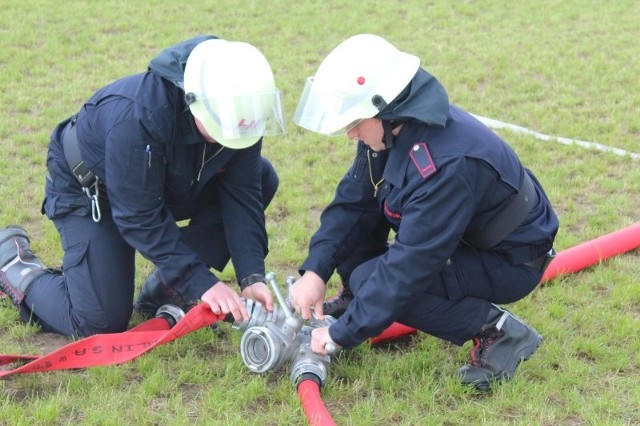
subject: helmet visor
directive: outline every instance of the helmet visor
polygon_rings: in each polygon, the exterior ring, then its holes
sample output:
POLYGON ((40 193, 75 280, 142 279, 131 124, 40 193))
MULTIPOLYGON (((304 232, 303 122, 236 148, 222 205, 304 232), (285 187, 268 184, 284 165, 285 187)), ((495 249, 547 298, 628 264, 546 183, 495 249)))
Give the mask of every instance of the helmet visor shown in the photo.
POLYGON ((218 96, 214 99, 197 97, 190 107, 193 113, 203 124, 212 137, 221 143, 241 139, 253 138, 257 141, 261 137, 267 135, 276 135, 285 133, 285 127, 282 104, 279 89, 270 92, 255 94, 228 96, 218 96))
POLYGON ((302 94, 293 117, 294 123, 308 130, 318 133, 330 136, 334 136, 344 134, 363 120, 371 117, 357 117, 359 110, 357 107, 360 99, 356 99, 352 96, 347 96, 336 91, 326 90, 314 83, 314 77, 308 77, 302 94))

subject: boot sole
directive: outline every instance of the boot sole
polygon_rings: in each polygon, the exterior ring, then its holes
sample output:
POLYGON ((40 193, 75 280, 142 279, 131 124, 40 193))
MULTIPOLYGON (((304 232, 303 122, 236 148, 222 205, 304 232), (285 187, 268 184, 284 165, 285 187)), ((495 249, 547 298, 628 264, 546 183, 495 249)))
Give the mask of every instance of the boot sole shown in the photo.
POLYGON ((29 240, 27 230, 22 227, 18 225, 10 225, 0 231, 0 244, 5 242, 12 238, 17 237, 23 237, 29 240))
MULTIPOLYGON (((15 238, 25 238, 29 242, 27 231, 19 225, 10 225, 5 228, 0 229, 0 247, 7 242, 15 238)), ((14 248, 8 250, 4 249, 0 249, 0 267, 4 267, 9 261, 15 257, 16 253, 14 248), (9 255, 9 257, 5 256, 9 255)))

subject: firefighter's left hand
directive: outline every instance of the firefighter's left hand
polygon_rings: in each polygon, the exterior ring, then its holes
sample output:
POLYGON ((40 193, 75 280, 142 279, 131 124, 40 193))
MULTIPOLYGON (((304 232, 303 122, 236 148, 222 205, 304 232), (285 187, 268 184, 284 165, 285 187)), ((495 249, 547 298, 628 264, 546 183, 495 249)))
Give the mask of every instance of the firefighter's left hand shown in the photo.
POLYGON ((342 348, 332 340, 329 334, 329 327, 324 327, 320 327, 312 330, 310 347, 313 352, 323 355, 330 355, 336 352, 342 348), (327 344, 333 345, 335 349, 333 352, 329 353, 326 348, 327 344))
POLYGON ((270 290, 266 284, 262 282, 257 282, 243 289, 241 293, 244 298, 248 298, 261 303, 267 310, 267 311, 272 312, 274 308, 274 303, 273 296, 270 290))

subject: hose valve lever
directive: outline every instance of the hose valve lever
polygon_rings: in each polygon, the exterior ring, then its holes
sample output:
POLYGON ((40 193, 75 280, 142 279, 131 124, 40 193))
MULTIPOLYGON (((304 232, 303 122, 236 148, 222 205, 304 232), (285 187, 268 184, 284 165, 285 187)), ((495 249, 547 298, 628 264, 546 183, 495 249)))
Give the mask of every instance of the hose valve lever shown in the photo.
POLYGON ((292 312, 289 305, 287 301, 283 296, 277 283, 275 279, 275 275, 272 271, 266 274, 266 279, 271 286, 278 301, 282 308, 285 313, 286 317, 292 317, 292 312))
POLYGON ((329 342, 325 344, 324 348, 327 354, 332 355, 336 353, 337 349, 336 345, 334 343, 330 342, 329 342))

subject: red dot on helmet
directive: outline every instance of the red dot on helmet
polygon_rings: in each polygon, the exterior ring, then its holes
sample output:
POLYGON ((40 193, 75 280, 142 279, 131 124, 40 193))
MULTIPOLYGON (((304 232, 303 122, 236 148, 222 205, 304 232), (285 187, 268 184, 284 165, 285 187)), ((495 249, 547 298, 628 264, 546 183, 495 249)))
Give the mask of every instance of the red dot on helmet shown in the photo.
POLYGON ((357 84, 359 85, 363 85, 365 82, 365 78, 361 76, 357 78, 357 84))

